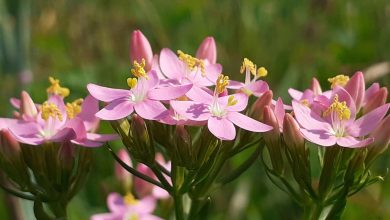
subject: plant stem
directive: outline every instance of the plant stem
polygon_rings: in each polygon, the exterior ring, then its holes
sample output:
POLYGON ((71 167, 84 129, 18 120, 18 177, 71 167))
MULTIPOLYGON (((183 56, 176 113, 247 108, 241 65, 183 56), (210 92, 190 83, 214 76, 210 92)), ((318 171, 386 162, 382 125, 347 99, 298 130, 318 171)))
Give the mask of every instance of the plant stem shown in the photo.
POLYGON ((322 204, 316 203, 313 202, 313 203, 309 205, 304 208, 304 219, 309 220, 318 220, 321 215, 323 208, 322 204))
POLYGON ((67 218, 67 213, 66 208, 67 210, 67 204, 62 202, 58 202, 54 203, 49 203, 48 205, 50 209, 56 218, 57 219, 61 219, 66 220, 67 218))
POLYGON ((177 193, 178 192, 173 192, 173 197, 175 209, 175 212, 176 220, 184 220, 184 216, 183 203, 183 197, 182 195, 177 193))

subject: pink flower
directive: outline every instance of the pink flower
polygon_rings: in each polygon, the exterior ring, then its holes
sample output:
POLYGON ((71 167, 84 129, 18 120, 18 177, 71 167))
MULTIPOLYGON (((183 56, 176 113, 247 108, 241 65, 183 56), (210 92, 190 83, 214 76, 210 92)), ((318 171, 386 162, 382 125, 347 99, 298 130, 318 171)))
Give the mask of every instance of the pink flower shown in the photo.
POLYGON ((156 200, 152 197, 146 197, 140 200, 135 199, 133 195, 130 193, 123 197, 117 193, 110 193, 107 198, 107 204, 110 212, 108 213, 98 214, 91 216, 91 220, 119 220, 128 219, 151 220, 161 220, 161 218, 151 214, 155 210, 156 204, 156 200))
POLYGON ((27 93, 22 93, 22 98, 20 101, 21 119, 17 120, 8 120, 8 123, 10 130, 14 135, 17 140, 23 143, 33 145, 39 145, 48 142, 59 142, 70 141, 75 144, 88 147, 96 147, 101 146, 103 142, 109 141, 117 138, 117 135, 108 135, 89 133, 96 129, 98 121, 94 114, 98 109, 98 101, 91 96, 87 97, 81 106, 79 106, 81 101, 76 100, 75 102, 65 105, 63 98, 57 95, 51 95, 48 100, 38 108, 33 102, 27 93), (26 110, 27 103, 29 111, 26 110))
POLYGON ((356 120, 356 107, 352 98, 348 92, 341 87, 335 87, 332 94, 331 99, 324 100, 320 104, 325 106, 322 112, 315 111, 304 105, 296 101, 293 101, 293 109, 298 123, 302 126, 301 131, 305 138, 314 143, 323 146, 332 146, 337 144, 343 147, 348 147, 353 148, 366 146, 373 142, 373 138, 361 139, 376 128, 386 114, 389 108, 389 104, 384 105, 363 116, 356 120))
POLYGON ((95 114, 96 116, 105 120, 117 120, 129 116, 134 111, 144 119, 157 120, 165 116, 167 108, 159 101, 164 100, 169 100, 177 98, 185 94, 193 86, 190 84, 175 86, 169 86, 159 87, 159 80, 155 71, 151 70, 147 77, 140 77, 135 87, 130 89, 116 89, 104 87, 93 84, 88 84, 87 86, 88 90, 92 96, 101 101, 110 103, 95 114))
POLYGON ((215 81, 222 70, 222 66, 219 64, 215 64, 209 63, 197 58, 191 56, 180 51, 178 51, 179 57, 172 51, 167 48, 163 48, 160 53, 160 60, 159 64, 163 74, 167 77, 167 79, 174 83, 182 84, 186 84, 191 83, 197 87, 211 86, 215 81))
POLYGON ((243 73, 245 72, 245 82, 243 83, 238 81, 230 80, 228 88, 230 89, 234 89, 242 91, 244 93, 249 96, 252 95, 258 97, 262 96, 265 92, 269 90, 269 86, 268 85, 265 81, 259 80, 258 79, 259 77, 263 77, 267 75, 267 71, 264 67, 260 67, 257 71, 257 68, 255 64, 251 61, 249 59, 245 58, 242 65, 240 72, 243 73), (253 75, 253 77, 251 80, 251 75, 253 75))
POLYGON ((257 132, 265 132, 273 129, 271 127, 246 116, 246 115, 239 113, 245 109, 248 103, 248 97, 244 94, 239 93, 237 94, 219 97, 218 94, 222 93, 228 84, 228 80, 221 75, 217 81, 216 91, 214 92, 214 96, 200 89, 199 89, 188 97, 194 101, 171 101, 171 105, 175 111, 187 118, 194 121, 206 121, 208 122, 207 126, 211 133, 222 140, 233 140, 236 135, 234 124, 246 130, 257 132))

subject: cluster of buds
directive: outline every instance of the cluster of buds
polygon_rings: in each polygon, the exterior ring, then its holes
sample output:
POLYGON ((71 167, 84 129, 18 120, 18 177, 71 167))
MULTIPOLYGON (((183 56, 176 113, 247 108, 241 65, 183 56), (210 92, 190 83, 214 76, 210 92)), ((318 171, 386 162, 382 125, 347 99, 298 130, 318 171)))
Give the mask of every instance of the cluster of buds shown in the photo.
POLYGON ((125 169, 138 178, 150 183, 166 191, 174 200, 177 219, 192 218, 200 215, 210 201, 210 195, 213 190, 235 179, 255 162, 260 152, 259 142, 262 138, 258 133, 270 131, 272 127, 255 119, 248 117, 246 109, 250 97, 260 97, 269 90, 267 83, 258 79, 267 75, 267 70, 263 67, 257 68, 253 62, 245 58, 240 71, 245 74, 245 83, 229 80, 229 77, 222 74, 222 66, 216 62, 216 46, 213 37, 207 37, 200 46, 195 57, 178 50, 177 54, 167 48, 162 49, 159 55, 154 55, 147 39, 140 31, 133 31, 130 49, 130 58, 133 65, 130 73, 134 76, 127 79, 128 89, 116 89, 90 84, 86 86, 93 97, 107 104, 95 115, 101 119, 110 121, 113 128, 119 135, 132 160, 149 170, 150 176, 128 165, 109 147, 114 157, 125 169), (222 169, 228 160, 247 149, 252 150, 251 154, 243 164, 229 174, 222 175, 222 169), (161 154, 171 162, 169 168, 163 166, 156 158, 156 154, 161 154), (183 197, 188 198, 192 201, 190 210, 185 213, 183 197), (229 95, 229 90, 236 91, 229 95))
POLYGON ((274 103, 271 98, 264 96, 258 100, 258 104, 263 110, 262 114, 256 112, 252 113, 265 123, 272 125, 275 129, 264 134, 264 140, 268 154, 263 154, 262 160, 269 178, 279 187, 286 191, 301 205, 308 211, 305 217, 309 219, 318 219, 320 215, 332 219, 340 216, 345 206, 348 197, 358 192, 366 186, 382 179, 382 176, 373 176, 370 167, 375 159, 386 150, 390 140, 390 130, 386 124, 390 122, 390 115, 386 117, 390 104, 386 104, 387 92, 386 87, 380 88, 378 83, 375 83, 366 90, 363 72, 357 72, 350 78, 344 75, 340 75, 329 79, 331 90, 323 91, 317 79, 313 78, 311 87, 302 92, 294 89, 288 89, 292 99, 292 106, 285 105, 280 98, 274 103), (318 160, 309 159, 312 151, 318 151, 318 160), (321 167, 321 173, 315 173, 312 167, 321 167))
POLYGON ((93 133, 97 128, 99 121, 94 115, 98 110, 98 101, 91 96, 65 104, 63 99, 70 94, 69 89, 60 86, 59 81, 50 77, 51 86, 47 89, 49 99, 41 104, 34 103, 29 94, 23 90, 20 99, 12 98, 11 103, 17 110, 14 114, 15 118, 0 118, 0 165, 2 172, 2 188, 14 195, 34 202, 34 213, 38 219, 66 218, 66 207, 68 203, 82 187, 90 170, 92 158, 91 151, 87 147, 99 147, 106 141, 116 139, 118 135, 102 135, 93 133))

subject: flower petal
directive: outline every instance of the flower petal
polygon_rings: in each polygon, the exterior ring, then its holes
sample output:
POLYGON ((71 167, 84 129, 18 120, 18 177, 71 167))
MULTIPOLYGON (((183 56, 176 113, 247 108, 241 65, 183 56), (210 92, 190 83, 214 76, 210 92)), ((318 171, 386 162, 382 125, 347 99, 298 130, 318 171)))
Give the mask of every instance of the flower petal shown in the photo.
POLYGON ((171 79, 180 79, 185 76, 184 75, 186 70, 185 64, 179 60, 175 53, 169 49, 165 48, 161 50, 160 55, 160 67, 164 75, 171 79))
POLYGON ((134 108, 133 109, 134 104, 128 100, 121 99, 117 99, 110 103, 98 112, 97 111, 96 116, 102 119, 107 120, 116 120, 124 118, 129 115, 133 112, 134 108))
POLYGON ((74 129, 68 127, 59 131, 54 135, 48 139, 49 141, 56 142, 62 142, 71 140, 76 139, 76 133, 74 129))
POLYGON ((253 119, 243 114, 236 112, 229 112, 227 116, 227 118, 237 126, 249 131, 258 132, 264 132, 269 131, 273 129, 274 128, 270 126, 253 119))
POLYGON ((310 130, 321 130, 326 131, 328 132, 332 130, 331 125, 326 122, 318 115, 307 107, 293 100, 292 104, 295 115, 295 117, 300 125, 304 128, 310 130))
POLYGON ((87 131, 96 130, 98 126, 99 122, 99 120, 95 115, 99 110, 99 103, 97 99, 90 95, 88 95, 84 100, 82 105, 80 114, 76 115, 79 117, 83 120, 85 126, 87 131))
POLYGON ((163 104, 159 101, 149 100, 150 99, 145 99, 145 100, 139 103, 134 104, 134 108, 138 115, 145 119, 152 120, 157 120, 162 118, 166 116, 167 112, 167 110, 163 104))
POLYGON ((119 136, 115 134, 101 134, 91 133, 87 133, 86 136, 87 139, 93 141, 101 142, 105 142, 115 140, 119 138, 119 136))
POLYGON ((213 100, 213 95, 204 90, 203 89, 196 86, 193 86, 186 94, 187 97, 196 102, 198 102, 208 104, 212 102, 213 100))
POLYGON ((211 116, 207 105, 202 103, 199 103, 191 101, 171 101, 170 104, 173 109, 181 115, 191 120, 198 121, 204 121, 208 120, 211 116))
POLYGON ((348 131, 352 136, 357 137, 365 136, 375 129, 379 124, 388 111, 390 106, 390 104, 385 104, 375 109, 364 115, 358 119, 350 126, 348 131))
POLYGON ((289 95, 294 99, 292 100, 297 100, 297 101, 301 100, 303 93, 301 91, 291 88, 289 88, 288 91, 289 95))
POLYGON ((301 132, 305 138, 306 139, 311 142, 317 144, 321 146, 332 146, 336 144, 337 138, 334 136, 330 134, 325 131, 321 130, 310 130, 302 129, 301 127, 301 132))
POLYGON ((280 128, 282 129, 283 127, 284 116, 285 114, 284 105, 282 99, 281 100, 280 96, 276 102, 274 112, 278 122, 280 128))
POLYGON ((269 90, 269 86, 268 85, 265 81, 261 80, 257 80, 257 81, 251 83, 246 86, 245 85, 245 89, 250 90, 253 94, 254 96, 258 97, 262 95, 265 92, 269 90))
POLYGON ((359 140, 353 137, 349 136, 345 137, 342 137, 337 139, 337 144, 343 147, 353 148, 357 148, 364 147, 374 142, 374 139, 372 138, 367 138, 363 140, 359 140))
POLYGON ((156 88, 153 89, 148 92, 148 96, 150 99, 157 100, 170 100, 178 98, 182 96, 186 93, 192 88, 192 84, 186 84, 188 85, 172 86, 156 88))
POLYGON ((220 64, 209 64, 208 66, 207 64, 205 68, 206 76, 211 82, 215 83, 219 75, 221 74, 222 70, 222 65, 220 64))
POLYGON ((124 202, 123 198, 120 194, 116 193, 110 193, 107 198, 107 205, 109 209, 112 213, 125 213, 127 209, 126 205, 124 202))
POLYGON ((101 214, 98 214, 92 215, 90 220, 123 220, 124 217, 123 214, 113 213, 105 213, 101 214))
POLYGON ((131 91, 129 90, 120 89, 116 89, 100 86, 93 84, 88 84, 87 87, 88 90, 91 95, 95 98, 101 101, 106 102, 110 102, 117 99, 126 97, 130 97, 131 93, 131 91))
POLYGON ((244 110, 247 107, 248 103, 248 96, 242 93, 238 93, 230 95, 219 97, 218 99, 218 103, 222 106, 226 106, 226 110, 231 111, 239 112, 244 110), (235 100, 238 102, 234 105, 230 106, 228 106, 228 101, 230 97, 234 97, 234 101, 235 100))
POLYGON ((213 135, 222 140, 232 140, 234 139, 236 135, 236 131, 234 126, 232 122, 225 118, 210 117, 208 121, 208 128, 213 135))

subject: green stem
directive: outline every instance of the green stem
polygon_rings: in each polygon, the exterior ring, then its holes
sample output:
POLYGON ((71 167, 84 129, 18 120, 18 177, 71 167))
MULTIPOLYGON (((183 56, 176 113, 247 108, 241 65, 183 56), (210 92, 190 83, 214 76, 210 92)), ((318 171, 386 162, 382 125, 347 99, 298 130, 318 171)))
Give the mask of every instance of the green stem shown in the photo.
POLYGON ((59 202, 55 203, 49 203, 48 206, 54 215, 55 217, 55 219, 64 220, 68 219, 67 218, 67 210, 66 212, 67 207, 67 203, 65 202, 59 202))
POLYGON ((183 199, 182 195, 176 192, 174 192, 173 195, 174 204, 175 208, 175 212, 176 220, 184 220, 184 216, 183 203, 183 199))
POLYGON ((323 208, 322 204, 316 203, 312 203, 304 208, 304 219, 309 220, 318 220, 320 217, 324 207, 323 208))

